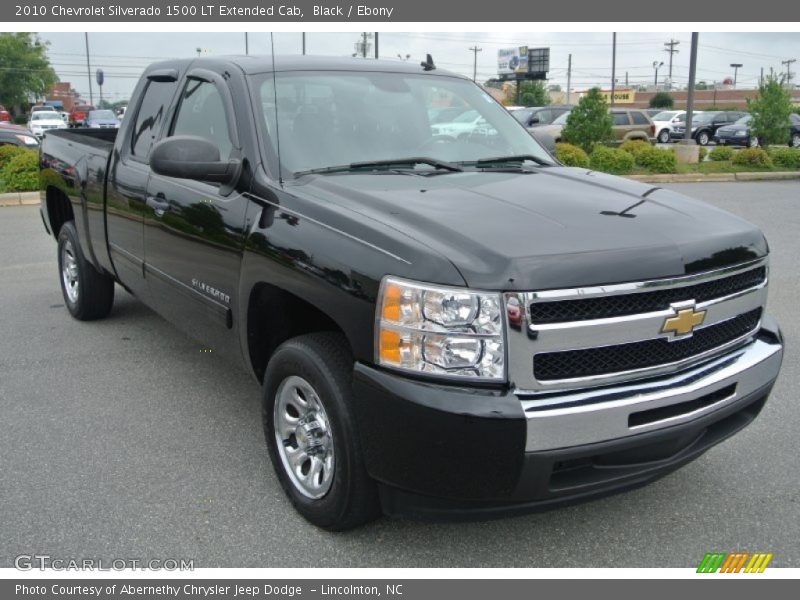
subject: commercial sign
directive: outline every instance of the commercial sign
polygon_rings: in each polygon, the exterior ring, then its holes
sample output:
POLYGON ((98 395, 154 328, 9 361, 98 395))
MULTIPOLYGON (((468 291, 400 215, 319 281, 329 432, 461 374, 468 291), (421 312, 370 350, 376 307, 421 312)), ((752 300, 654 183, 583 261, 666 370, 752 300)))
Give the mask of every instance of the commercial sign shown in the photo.
MULTIPOLYGON (((636 94, 635 90, 614 90, 614 104, 630 104, 634 102, 636 94)), ((601 90, 600 92, 609 104, 611 101, 611 90, 601 90)))
POLYGON ((498 50, 498 74, 501 76, 507 76, 517 74, 524 74, 528 72, 528 50, 527 46, 519 46, 521 47, 507 48, 498 50))

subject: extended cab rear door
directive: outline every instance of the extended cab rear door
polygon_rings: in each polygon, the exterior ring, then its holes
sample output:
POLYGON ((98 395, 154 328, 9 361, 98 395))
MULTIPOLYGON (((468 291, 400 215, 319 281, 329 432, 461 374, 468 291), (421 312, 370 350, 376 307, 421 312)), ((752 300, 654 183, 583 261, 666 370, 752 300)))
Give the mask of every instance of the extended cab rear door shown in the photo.
MULTIPOLYGON (((201 342, 218 350, 240 353, 238 337, 234 334, 233 324, 245 232, 246 211, 249 201, 238 191, 216 183, 151 174, 147 190, 147 215, 145 221, 145 268, 150 302, 157 311, 201 342)), ((192 69, 182 84, 174 115, 163 136, 186 135, 202 137, 214 143, 220 150, 220 159, 238 158, 241 151, 237 133, 239 127, 227 81, 217 74, 206 69, 192 69)))

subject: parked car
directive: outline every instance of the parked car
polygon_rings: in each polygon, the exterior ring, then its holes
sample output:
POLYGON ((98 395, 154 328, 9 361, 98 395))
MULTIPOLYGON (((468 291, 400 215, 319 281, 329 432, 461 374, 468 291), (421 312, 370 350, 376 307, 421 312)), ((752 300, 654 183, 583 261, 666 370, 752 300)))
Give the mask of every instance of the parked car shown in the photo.
POLYGON ((432 107, 428 112, 429 123, 433 125, 443 122, 449 122, 468 110, 468 107, 459 106, 461 107, 432 107))
MULTIPOLYGON (((769 246, 761 230, 741 218, 659 186, 556 164, 523 126, 472 80, 422 63, 301 56, 214 57, 163 61, 146 68, 131 97, 132 112, 119 129, 72 129, 46 135, 41 150, 41 223, 57 243, 58 278, 67 312, 78 321, 101 319, 111 313, 117 283, 215 354, 239 362, 261 389, 260 423, 278 482, 297 511, 317 526, 333 530, 355 527, 382 514, 484 518, 587 500, 647 484, 692 461, 756 419, 780 373, 783 337, 767 310, 769 246), (443 138, 428 121, 429 104, 444 93, 462 100, 495 135, 443 138)), ((160 365, 175 393, 167 400, 186 409, 197 399, 181 394, 185 355, 160 365)), ((207 419, 230 406, 223 380, 201 406, 207 419)), ((64 332, 85 345, 105 335, 99 327, 64 332)), ((643 524, 653 515, 647 503, 628 503, 643 524)), ((146 423, 155 407, 140 402, 136 416, 146 423)), ((684 477, 682 486, 694 481, 716 494, 718 483, 684 477)), ((737 455, 736 469, 756 469, 750 458, 737 455)), ((770 444, 767 427, 750 433, 770 444)), ((148 377, 148 364, 130 364, 148 377)))
POLYGON ((561 132, 571 111, 570 109, 560 115, 549 124, 536 127, 536 138, 542 140, 546 139, 551 140, 555 143, 561 143, 561 132))
POLYGON ((118 128, 120 124, 119 120, 112 110, 94 110, 88 112, 84 125, 91 128, 118 128))
POLYGON ((73 127, 79 127, 84 126, 87 115, 89 112, 95 110, 94 106, 86 104, 79 105, 75 105, 70 113, 69 124, 73 127))
POLYGON ((10 145, 23 147, 36 150, 39 146, 39 141, 33 133, 25 127, 5 122, 0 123, 0 146, 5 145, 10 145))
POLYGON ((655 126, 646 112, 641 109, 623 109, 615 108, 610 110, 613 120, 612 129, 615 142, 620 143, 631 140, 638 140, 647 141, 651 143, 655 142, 655 126))
POLYGON ((454 138, 458 138, 462 136, 479 135, 493 135, 494 131, 485 118, 480 112, 474 109, 470 109, 465 111, 454 119, 440 122, 431 126, 431 130, 434 135, 454 138))
POLYGON ((123 119, 127 109, 127 105, 123 105, 116 109, 116 114, 119 119, 123 119))
POLYGON ((36 111, 31 113, 27 126, 28 129, 40 138, 49 130, 66 128, 67 124, 64 122, 59 113, 53 110, 41 111, 36 111))
POLYGON ((10 113, 5 108, 3 105, 0 105, 0 122, 10 122, 12 121, 10 113))
MULTIPOLYGON (((719 128, 733 123, 744 117, 747 113, 743 111, 709 111, 701 113, 696 113, 693 115, 691 137, 696 141, 698 145, 705 146, 711 141, 716 132, 719 128)), ((670 135, 670 139, 683 139, 686 127, 685 118, 673 125, 673 130, 670 135)))
MULTIPOLYGON (((729 145, 755 147, 761 146, 761 141, 755 136, 752 135, 750 124, 752 120, 752 115, 746 115, 733 124, 719 128, 713 138, 716 143, 723 145, 729 145)), ((790 114, 790 124, 788 140, 789 146, 800 148, 800 115, 794 114, 790 114)))
MULTIPOLYGON (((654 124, 656 133, 655 135, 658 142, 663 144, 671 141, 670 135, 675 125, 685 118, 686 110, 670 110, 668 111, 662 111, 651 117, 654 124)), ((703 111, 695 111, 694 114, 697 115, 703 111)))
POLYGON ((557 118, 563 114, 570 111, 572 107, 569 105, 551 105, 542 107, 528 107, 509 109, 512 115, 522 124, 527 128, 533 128, 551 124, 557 118))

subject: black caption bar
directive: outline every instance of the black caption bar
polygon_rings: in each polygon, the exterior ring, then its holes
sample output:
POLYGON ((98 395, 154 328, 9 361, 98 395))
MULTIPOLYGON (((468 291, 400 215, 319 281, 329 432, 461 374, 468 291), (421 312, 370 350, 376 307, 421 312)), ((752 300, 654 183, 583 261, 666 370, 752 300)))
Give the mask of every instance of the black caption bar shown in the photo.
POLYGON ((358 598, 364 600, 386 599, 403 600, 485 600, 489 598, 513 598, 517 599, 556 598, 568 600, 574 598, 619 598, 621 593, 627 598, 646 598, 652 600, 690 599, 725 596, 726 600, 752 599, 757 593, 769 597, 795 597, 796 583, 788 579, 763 579, 758 582, 753 578, 718 575, 701 575, 689 580, 487 580, 277 580, 271 581, 249 580, 107 579, 81 580, 74 579, 0 580, 0 598, 20 600, 81 600, 95 598, 106 600, 207 600, 212 599, 270 600, 300 598, 317 600, 358 598))
POLYGON ((122 0, 106 2, 102 0, 32 0, 25 2, 10 0, 0 4, 0 20, 11 22, 145 22, 150 21, 177 22, 410 22, 648 22, 664 20, 663 8, 668 7, 669 20, 689 22, 778 22, 785 23, 800 21, 800 3, 783 0, 760 0, 756 2, 740 0, 727 0, 721 13, 722 6, 715 2, 698 3, 694 0, 671 0, 666 4, 654 4, 640 0, 615 0, 604 2, 589 0, 574 0, 570 2, 523 2, 519 0, 463 1, 443 0, 365 0, 360 3, 310 1, 300 0, 279 4, 249 0, 229 0, 225 2, 181 0, 122 0))

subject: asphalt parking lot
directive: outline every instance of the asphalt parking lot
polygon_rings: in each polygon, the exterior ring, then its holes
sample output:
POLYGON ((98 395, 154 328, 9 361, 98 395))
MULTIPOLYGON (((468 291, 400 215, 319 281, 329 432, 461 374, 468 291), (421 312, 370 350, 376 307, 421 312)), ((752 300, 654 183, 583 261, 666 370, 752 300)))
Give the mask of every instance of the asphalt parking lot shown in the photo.
POLYGON ((0 542, 0 567, 11 566, 16 555, 39 553, 61 558, 194 559, 196 567, 696 567, 706 551, 773 551, 775 567, 800 567, 800 462, 797 457, 800 416, 800 319, 798 315, 800 242, 800 181, 779 182, 674 184, 672 188, 730 210, 763 227, 773 249, 769 311, 779 319, 788 341, 783 370, 769 403, 753 425, 683 469, 643 489, 585 504, 534 515, 481 523, 433 524, 384 519, 355 531, 332 535, 303 522, 285 499, 268 462, 260 424, 259 389, 249 376, 209 354, 119 288, 113 313, 107 320, 88 324, 72 321, 62 303, 53 242, 43 231, 36 206, 0 208, 0 542))

